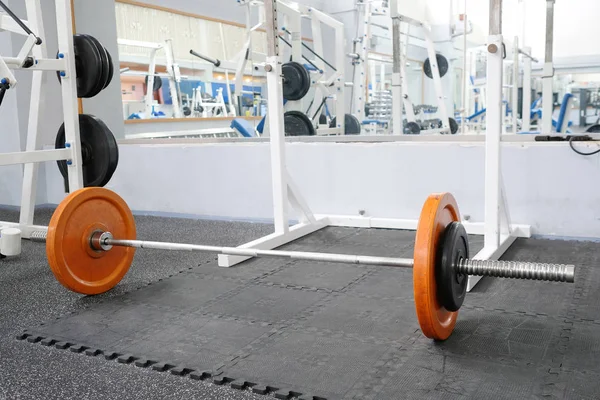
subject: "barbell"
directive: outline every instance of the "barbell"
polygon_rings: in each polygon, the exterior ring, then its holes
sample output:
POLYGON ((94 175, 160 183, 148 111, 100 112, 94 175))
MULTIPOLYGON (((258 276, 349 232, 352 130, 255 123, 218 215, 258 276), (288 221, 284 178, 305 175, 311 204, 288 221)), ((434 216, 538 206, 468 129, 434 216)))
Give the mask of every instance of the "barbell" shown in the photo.
POLYGON ((465 298, 468 275, 487 276, 565 282, 574 282, 575 269, 573 265, 566 265, 469 259, 468 237, 464 227, 461 223, 457 203, 450 193, 430 194, 423 207, 418 224, 414 249, 414 259, 295 251, 269 250, 136 240, 136 228, 133 214, 124 200, 114 192, 104 188, 91 187, 78 190, 68 195, 59 205, 52 216, 47 232, 32 234, 32 240, 45 241, 49 265, 57 280, 65 287, 75 292, 88 295, 104 293, 118 284, 130 268, 136 248, 164 250, 207 252, 250 257, 274 257, 313 261, 373 265, 413 269, 413 283, 416 312, 423 335, 433 339, 445 340, 452 334, 457 318, 458 312, 465 298))

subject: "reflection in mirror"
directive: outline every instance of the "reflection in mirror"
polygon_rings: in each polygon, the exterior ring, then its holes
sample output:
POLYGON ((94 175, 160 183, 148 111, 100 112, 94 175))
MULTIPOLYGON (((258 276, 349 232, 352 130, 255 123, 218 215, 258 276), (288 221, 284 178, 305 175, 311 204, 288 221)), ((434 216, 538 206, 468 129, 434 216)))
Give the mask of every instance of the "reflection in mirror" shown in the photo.
MULTIPOLYGON (((440 38, 410 20, 401 20, 400 36, 402 89, 398 99, 402 104, 403 111, 398 122, 400 132, 393 127, 392 108, 392 19, 386 2, 380 9, 372 8, 370 13, 356 12, 357 22, 329 15, 298 2, 297 7, 280 7, 279 12, 279 54, 283 72, 285 134, 289 136, 373 135, 455 133, 454 117, 463 112, 464 74, 454 37, 440 38), (427 62, 430 56, 436 58, 433 64, 427 62)), ((117 28, 120 58, 123 106, 127 137, 139 137, 143 133, 159 134, 169 138, 179 135, 194 137, 253 137, 269 135, 269 123, 263 119, 267 112, 267 91, 265 75, 266 47, 263 9, 260 2, 243 2, 231 14, 233 22, 128 0, 116 0, 117 28), (149 122, 161 123, 160 127, 149 128, 149 122), (189 121, 202 122, 195 125, 189 121)))
MULTIPOLYGON (((117 30, 119 49, 123 106, 123 116, 128 124, 147 121, 151 122, 204 121, 201 129, 183 133, 187 136, 238 137, 241 133, 233 127, 231 122, 235 117, 253 133, 266 111, 266 101, 262 98, 267 89, 264 71, 255 67, 255 58, 262 53, 264 59, 265 32, 258 29, 247 29, 243 24, 213 19, 176 10, 130 2, 124 0, 116 2, 117 30)), ((161 131, 180 129, 162 126, 161 131)), ((139 134, 127 137, 141 137, 139 134)))

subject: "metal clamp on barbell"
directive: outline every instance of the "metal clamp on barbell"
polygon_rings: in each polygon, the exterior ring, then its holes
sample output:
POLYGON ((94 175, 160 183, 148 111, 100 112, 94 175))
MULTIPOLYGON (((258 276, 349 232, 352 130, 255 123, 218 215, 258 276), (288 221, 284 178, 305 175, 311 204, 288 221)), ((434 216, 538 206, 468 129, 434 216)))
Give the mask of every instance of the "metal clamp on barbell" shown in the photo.
POLYGON ((419 220, 415 243, 414 259, 314 252, 271 250, 166 242, 136 240, 136 230, 133 215, 124 200, 110 190, 95 187, 82 189, 72 193, 58 206, 50 222, 46 239, 46 246, 49 264, 58 281, 71 290, 84 294, 97 294, 105 292, 116 286, 127 272, 133 260, 135 249, 146 249, 205 252, 250 257, 272 257, 311 261, 383 266, 401 268, 413 268, 414 293, 417 316, 423 333, 428 337, 440 340, 448 339, 454 328, 458 311, 462 305, 466 294, 467 276, 473 275, 560 282, 574 282, 576 268, 572 265, 564 265, 507 261, 473 260, 469 258, 468 236, 462 224, 454 197, 448 193, 430 195, 425 204, 419 220))

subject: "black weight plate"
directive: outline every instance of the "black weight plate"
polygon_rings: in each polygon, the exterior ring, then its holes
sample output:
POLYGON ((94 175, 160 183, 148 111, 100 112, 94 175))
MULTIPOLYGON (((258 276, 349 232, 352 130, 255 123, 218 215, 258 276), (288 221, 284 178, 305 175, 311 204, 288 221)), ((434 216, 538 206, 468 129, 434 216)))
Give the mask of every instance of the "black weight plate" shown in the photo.
MULTIPOLYGON (((94 116, 86 114, 80 114, 79 117, 81 144, 83 177, 85 187, 103 187, 109 182, 118 165, 119 154, 117 142, 109 128, 101 120, 94 116)), ((58 131, 55 143, 55 148, 65 148, 65 129, 63 124, 58 131)), ((68 173, 68 169, 66 160, 61 160, 56 162, 62 175, 67 180, 68 173)))
POLYGON ((449 118, 450 130, 453 135, 457 133, 459 128, 458 124, 454 118, 449 118))
MULTIPOLYGON (((154 76, 153 92, 155 92, 161 89, 162 87, 162 79, 158 76, 154 76)), ((148 84, 149 76, 146 76, 145 81, 146 87, 148 84)))
POLYGON ((354 115, 350 114, 345 114, 345 134, 348 135, 359 135, 361 132, 361 125, 358 119, 354 115))
POLYGON ((467 275, 457 274, 454 267, 462 259, 468 259, 469 253, 468 237, 464 226, 458 222, 453 222, 445 228, 441 242, 438 244, 438 259, 436 262, 436 275, 437 297, 441 305, 449 311, 458 311, 462 305, 466 292, 468 277, 467 275))
POLYGON ((96 93, 92 97, 96 95, 102 91, 107 84, 109 79, 110 67, 109 65, 110 63, 107 51, 101 43, 94 37, 90 35, 86 35, 96 46, 100 55, 102 63, 102 72, 101 76, 93 93, 96 93))
MULTIPOLYGON (((93 40, 87 35, 78 34, 73 37, 74 43, 74 47, 76 71, 77 97, 82 98, 89 98, 97 95, 94 91, 102 75, 103 64, 100 52, 93 40)), ((61 82, 60 71, 56 71, 60 83, 61 82)))
POLYGON ((595 124, 586 129, 586 133, 600 133, 600 124, 595 124))
POLYGON ((186 106, 185 105, 182 109, 184 116, 189 116, 191 115, 191 111, 190 107, 186 106))
POLYGON ((110 84, 114 75, 114 67, 113 60, 110 54, 106 48, 105 49, 105 50, 108 56, 109 64, 109 75, 106 84, 105 83, 104 90, 110 84))
POLYGON ((283 98, 290 101, 300 100, 307 94, 310 89, 310 75, 304 66, 296 62, 288 62, 282 65, 283 87, 283 98))
MULTIPOLYGON (((354 115, 350 114, 345 114, 345 135, 357 135, 361 133, 361 126, 359 121, 354 115)), ((335 116, 331 121, 329 127, 333 128, 337 127, 337 121, 335 116)))
POLYGON ((285 136, 312 136, 316 134, 315 130, 310 119, 303 113, 299 111, 289 111, 284 114, 284 122, 285 136))
POLYGON ((407 134, 417 135, 420 134, 421 128, 419 124, 415 122, 409 122, 405 124, 404 133, 407 134))
MULTIPOLYGON (((441 78, 448 72, 449 66, 448 61, 445 57, 440 54, 436 54, 437 65, 439 72, 441 78)), ((432 71, 431 70, 431 66, 429 58, 427 58, 424 63, 423 67, 425 75, 431 79, 433 79, 432 71)))

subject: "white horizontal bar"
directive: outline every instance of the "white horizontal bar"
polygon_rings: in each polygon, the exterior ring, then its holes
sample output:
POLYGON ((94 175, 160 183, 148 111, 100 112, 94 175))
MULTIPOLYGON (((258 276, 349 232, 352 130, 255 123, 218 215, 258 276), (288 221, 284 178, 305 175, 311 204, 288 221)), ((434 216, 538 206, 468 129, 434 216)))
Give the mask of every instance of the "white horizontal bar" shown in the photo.
POLYGON ((5 153, 0 153, 0 166, 20 164, 34 163, 50 161, 65 160, 72 158, 72 152, 70 148, 66 148, 64 149, 43 150, 23 152, 5 153))
POLYGON ((179 243, 133 240, 124 240, 109 238, 99 240, 101 245, 117 246, 174 251, 192 251, 218 253, 222 255, 249 257, 264 257, 287 258, 294 260, 303 260, 321 262, 327 262, 370 265, 379 265, 408 268, 412 268, 414 264, 412 259, 404 258, 384 257, 330 253, 295 251, 271 250, 265 250, 253 248, 227 247, 179 243))
MULTIPOLYGON (((318 218, 329 218, 329 225, 334 226, 365 228, 395 229, 408 230, 416 230, 418 225, 418 220, 367 217, 340 215, 317 215, 318 218)), ((479 235, 483 235, 485 230, 485 225, 481 222, 474 223, 466 221, 461 221, 468 234, 479 235)), ((527 238, 531 237, 531 227, 528 225, 510 225, 515 237, 520 237, 527 238)))
MULTIPOLYGON (((410 142, 431 144, 442 143, 466 144, 483 145, 485 141, 485 135, 379 135, 365 136, 361 135, 303 136, 291 136, 285 137, 286 142, 291 143, 327 143, 331 142, 346 143, 378 143, 401 142, 410 142)), ((269 142, 269 137, 263 137, 259 138, 240 138, 198 139, 180 139, 179 142, 171 140, 157 141, 154 144, 166 144, 171 145, 179 143, 183 143, 187 144, 194 143, 200 144, 217 143, 235 143, 239 142, 248 143, 258 143, 269 142)), ((535 135, 531 134, 513 135, 508 134, 502 136, 501 141, 504 143, 526 143, 531 146, 568 146, 568 142, 563 141, 535 142, 535 135)), ((585 133, 589 136, 593 138, 594 141, 587 142, 579 142, 577 145, 592 149, 597 148, 597 144, 594 142, 600 139, 600 134, 585 133)), ((133 141, 121 140, 120 144, 144 144, 142 143, 133 141)), ((178 135, 175 132, 173 136, 178 135)))
MULTIPOLYGON (((462 221, 468 234, 481 235, 485 234, 485 224, 482 222, 477 222, 475 223, 466 221, 462 221)), ((531 238, 531 226, 523 224, 514 224, 510 226, 515 237, 526 238, 531 238)))
POLYGON ((0 221, 0 228, 19 228, 21 231, 21 237, 28 240, 33 232, 47 232, 48 228, 47 226, 30 225, 26 225, 12 222, 0 221))
POLYGON ((399 229, 404 230, 416 230, 418 221, 417 220, 399 219, 380 218, 340 215, 316 215, 317 218, 328 218, 330 227, 331 226, 365 228, 399 229))
POLYGON ((420 134, 425 135, 430 135, 444 133, 450 133, 450 128, 437 128, 435 129, 422 130, 421 129, 420 134))
POLYGON ((130 134, 126 135, 126 140, 133 139, 145 139, 147 144, 148 143, 147 139, 160 138, 176 137, 187 136, 206 135, 227 134, 232 134, 236 132, 230 128, 208 128, 210 129, 192 130, 188 130, 173 132, 154 132, 148 133, 130 134))
POLYGON ((342 128, 336 127, 334 128, 321 128, 317 129, 317 135, 340 135, 342 134, 341 129, 342 128))
MULTIPOLYGON (((237 247, 246 249, 251 248, 265 250, 273 249, 312 233, 326 227, 328 224, 327 218, 317 218, 316 223, 302 223, 292 226, 287 233, 282 234, 278 233, 274 233, 237 247)), ((221 267, 231 267, 250 258, 251 257, 239 256, 233 256, 220 254, 218 257, 218 265, 221 267)))
MULTIPOLYGON (((28 36, 28 34, 24 31, 22 27, 14 21, 14 19, 4 12, 0 12, 0 31, 7 31, 21 35, 28 36)), ((27 26, 29 26, 28 22, 25 19, 21 21, 27 26)))
POLYGON ((119 45, 141 47, 155 49, 160 49, 164 47, 164 44, 160 43, 156 43, 143 41, 130 40, 126 39, 119 39, 121 38, 117 39, 119 45))
POLYGON ((66 61, 63 59, 36 59, 34 64, 30 67, 26 68, 20 67, 21 63, 21 60, 15 57, 4 57, 3 59, 6 64, 11 68, 18 68, 26 70, 33 70, 56 71, 62 71, 66 69, 66 61))

